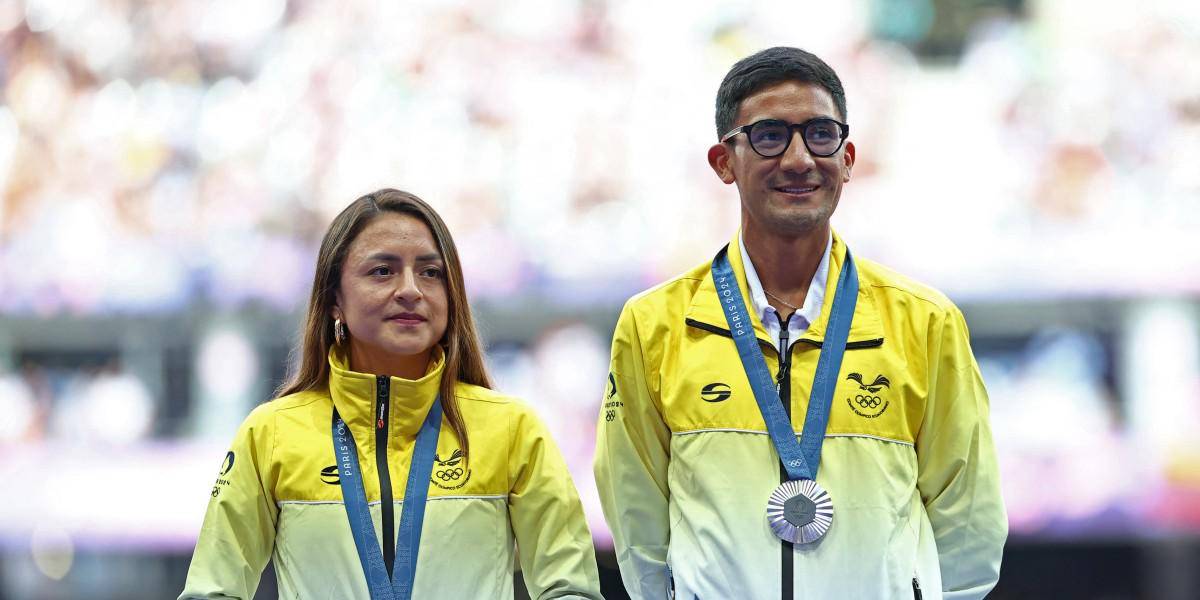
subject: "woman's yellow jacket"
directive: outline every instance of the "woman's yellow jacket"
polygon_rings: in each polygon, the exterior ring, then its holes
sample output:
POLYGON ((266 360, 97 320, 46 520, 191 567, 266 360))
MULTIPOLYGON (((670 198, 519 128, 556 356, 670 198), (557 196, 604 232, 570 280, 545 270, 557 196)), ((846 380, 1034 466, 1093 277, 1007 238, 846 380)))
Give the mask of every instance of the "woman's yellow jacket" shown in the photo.
MULTIPOLYGON (((376 449, 376 393, 382 384, 375 376, 349 371, 339 351, 331 352, 328 390, 303 392, 277 399, 257 407, 242 424, 219 472, 181 598, 253 598, 263 567, 273 558, 280 598, 323 599, 367 599, 369 595, 344 509, 331 437, 332 410, 335 406, 354 436, 365 491, 379 540, 381 515, 376 449)), ((413 599, 501 599, 513 597, 512 579, 517 555, 531 598, 601 598, 593 548, 578 496, 560 452, 537 416, 526 405, 479 386, 459 384, 455 393, 470 436, 469 461, 464 459, 449 421, 443 420, 431 477, 414 585, 413 599)), ((426 375, 417 381, 388 377, 388 464, 397 526, 416 435, 437 393, 444 362, 439 354, 426 375)))

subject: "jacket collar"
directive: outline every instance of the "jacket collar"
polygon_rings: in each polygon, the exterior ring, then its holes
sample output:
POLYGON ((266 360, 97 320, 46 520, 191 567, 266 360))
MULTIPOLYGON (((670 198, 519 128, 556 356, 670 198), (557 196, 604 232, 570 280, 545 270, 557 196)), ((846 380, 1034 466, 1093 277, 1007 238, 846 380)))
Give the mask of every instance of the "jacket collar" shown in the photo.
MULTIPOLYGON (((863 272, 861 262, 857 262, 860 283, 854 318, 848 340, 849 344, 881 341, 884 337, 882 325, 874 298, 869 289, 863 282, 863 272)), ((830 263, 830 275, 826 283, 825 296, 818 319, 813 323, 799 339, 818 344, 823 341, 836 291, 838 276, 845 261, 847 246, 834 231, 830 263)), ((728 325, 718 299, 715 284, 710 274, 703 277, 699 286, 685 315, 688 320, 698 322, 727 331, 728 325)), ((745 267, 738 249, 738 234, 734 236, 727 253, 745 304, 752 320, 755 333, 759 339, 769 343, 770 339, 759 315, 749 308, 753 305, 750 297, 745 267)))
MULTIPOLYGON (((342 419, 355 431, 364 428, 374 431, 377 407, 376 398, 380 376, 356 372, 349 369, 348 360, 341 348, 334 346, 328 356, 330 369, 329 390, 334 405, 342 419)), ((439 391, 442 373, 445 365, 444 352, 436 346, 426 374, 417 380, 410 380, 397 377, 386 377, 389 393, 389 432, 407 435, 416 435, 439 391)))

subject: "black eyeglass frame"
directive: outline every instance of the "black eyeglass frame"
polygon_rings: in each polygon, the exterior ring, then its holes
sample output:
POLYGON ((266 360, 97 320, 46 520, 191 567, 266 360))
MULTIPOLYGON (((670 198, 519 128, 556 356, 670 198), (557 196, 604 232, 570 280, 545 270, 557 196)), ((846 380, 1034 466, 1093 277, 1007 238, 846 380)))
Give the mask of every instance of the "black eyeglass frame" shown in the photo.
POLYGON ((750 124, 737 127, 731 130, 720 139, 722 143, 727 142, 740 133, 746 133, 748 142, 752 150, 764 158, 773 158, 784 154, 790 146, 794 133, 798 129, 806 149, 811 155, 822 158, 832 156, 841 149, 849 135, 849 125, 828 117, 817 117, 797 124, 789 123, 780 119, 764 119, 750 124), (752 128, 765 123, 778 123, 787 127, 788 131, 787 140, 780 151, 775 154, 764 154, 751 142, 750 133, 752 128), (809 145, 806 134, 807 128, 819 122, 833 123, 839 126, 841 133, 838 145, 831 152, 824 154, 816 153, 809 145))

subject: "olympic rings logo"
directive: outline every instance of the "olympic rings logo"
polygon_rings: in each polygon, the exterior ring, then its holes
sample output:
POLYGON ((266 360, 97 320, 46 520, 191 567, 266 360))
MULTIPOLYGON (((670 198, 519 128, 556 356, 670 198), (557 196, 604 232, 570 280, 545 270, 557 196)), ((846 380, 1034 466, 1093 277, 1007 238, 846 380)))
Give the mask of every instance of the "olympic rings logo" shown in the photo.
POLYGON ((880 396, 872 396, 856 395, 856 403, 861 407, 865 409, 868 408, 873 409, 879 406, 881 402, 880 396))
POLYGON ((462 476, 464 472, 462 468, 456 468, 452 469, 448 469, 439 471, 435 474, 438 478, 445 482, 456 479, 462 476))

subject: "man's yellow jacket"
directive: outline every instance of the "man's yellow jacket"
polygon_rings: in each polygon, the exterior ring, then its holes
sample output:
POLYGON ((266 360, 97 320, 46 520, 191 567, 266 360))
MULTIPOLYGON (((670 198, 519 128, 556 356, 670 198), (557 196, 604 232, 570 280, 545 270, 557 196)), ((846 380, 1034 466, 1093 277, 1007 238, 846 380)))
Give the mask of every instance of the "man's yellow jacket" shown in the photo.
MULTIPOLYGON (((791 546, 773 536, 764 514, 769 495, 785 477, 730 335, 707 263, 631 299, 623 309, 614 334, 611 371, 599 421, 595 472, 606 518, 612 530, 624 584, 634 600, 674 597, 685 599, 788 599, 981 598, 996 584, 1007 527, 988 415, 988 401, 961 312, 941 293, 856 256, 860 287, 850 335, 834 394, 817 480, 831 495, 836 509, 832 527, 820 542, 791 546)), ((835 235, 822 314, 800 338, 788 344, 783 362, 756 314, 751 317, 796 435, 802 430, 812 381, 846 247, 835 235)), ((752 306, 740 251, 728 253, 747 307, 752 306)))
MULTIPOLYGON (((257 407, 242 424, 224 461, 212 493, 181 599, 253 598, 263 567, 273 558, 280 598, 323 599, 367 599, 368 591, 348 523, 334 457, 331 422, 335 405, 355 439, 363 484, 375 526, 375 538, 380 540, 381 510, 376 429, 381 397, 388 401, 386 466, 392 486, 395 526, 399 524, 405 484, 417 432, 437 393, 444 362, 439 352, 427 375, 416 381, 351 372, 337 349, 330 356, 331 372, 328 389, 285 396, 257 407)), ((481 599, 512 598, 515 548, 531 598, 600 598, 593 546, 578 496, 563 459, 542 422, 526 405, 479 386, 459 384, 455 392, 470 436, 469 460, 465 460, 449 422, 443 419, 429 488, 414 584, 414 599, 481 599)))

